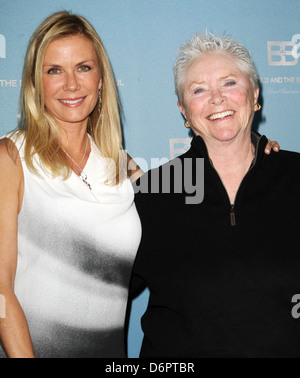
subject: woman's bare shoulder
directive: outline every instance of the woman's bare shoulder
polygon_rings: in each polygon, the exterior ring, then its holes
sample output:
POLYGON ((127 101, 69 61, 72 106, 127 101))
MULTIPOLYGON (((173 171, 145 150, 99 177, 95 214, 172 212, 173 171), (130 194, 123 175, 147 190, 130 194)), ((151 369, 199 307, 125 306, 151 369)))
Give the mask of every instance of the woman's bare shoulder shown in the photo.
POLYGON ((22 166, 20 158, 18 149, 15 144, 11 139, 7 138, 2 138, 0 141, 0 167, 2 186, 0 183, 0 189, 2 190, 5 183, 13 185, 14 183, 19 185, 22 179, 23 175, 22 166))

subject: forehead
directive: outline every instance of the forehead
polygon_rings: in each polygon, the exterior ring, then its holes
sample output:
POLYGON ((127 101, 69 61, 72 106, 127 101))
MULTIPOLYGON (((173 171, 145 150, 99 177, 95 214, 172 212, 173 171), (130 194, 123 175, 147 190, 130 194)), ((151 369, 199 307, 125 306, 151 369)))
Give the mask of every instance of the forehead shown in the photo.
POLYGON ((62 37, 55 39, 51 41, 46 49, 44 58, 51 57, 49 56, 53 57, 66 59, 70 59, 76 56, 86 56, 92 58, 97 57, 96 51, 92 42, 90 39, 83 35, 72 35, 70 36, 62 37))
POLYGON ((215 78, 215 79, 231 76, 237 76, 249 81, 249 77, 247 73, 241 69, 241 65, 238 63, 237 59, 227 53, 223 52, 212 52, 210 53, 205 53, 200 57, 193 60, 187 68, 186 73, 186 80, 188 81, 197 79, 197 82, 200 78, 204 81, 215 78))

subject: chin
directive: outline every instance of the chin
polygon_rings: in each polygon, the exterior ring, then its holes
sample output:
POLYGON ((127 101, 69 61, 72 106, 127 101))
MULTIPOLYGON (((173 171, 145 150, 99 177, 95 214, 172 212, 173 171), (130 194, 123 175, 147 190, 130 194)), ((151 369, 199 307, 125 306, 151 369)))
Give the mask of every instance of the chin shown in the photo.
POLYGON ((235 130, 229 129, 231 130, 226 129, 228 130, 221 130, 217 132, 214 133, 213 137, 218 140, 224 142, 233 140, 238 134, 239 133, 235 130))

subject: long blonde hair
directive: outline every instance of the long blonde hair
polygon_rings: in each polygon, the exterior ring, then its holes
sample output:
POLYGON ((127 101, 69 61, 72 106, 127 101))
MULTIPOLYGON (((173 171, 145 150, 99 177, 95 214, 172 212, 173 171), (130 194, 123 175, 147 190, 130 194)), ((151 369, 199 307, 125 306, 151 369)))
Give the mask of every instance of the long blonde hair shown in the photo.
POLYGON ((102 78, 102 93, 101 116, 98 103, 89 117, 88 132, 104 157, 113 164, 109 165, 107 182, 115 184, 123 180, 123 167, 121 167, 122 136, 120 114, 120 103, 114 76, 108 56, 101 40, 94 28, 84 17, 65 11, 52 14, 42 22, 33 34, 29 42, 25 58, 20 96, 20 118, 17 132, 25 137, 24 155, 25 161, 30 170, 37 174, 36 168, 33 161, 34 155, 38 154, 43 169, 50 171, 54 177, 59 176, 66 178, 70 175, 71 171, 68 161, 61 147, 60 130, 45 108, 44 95, 42 79, 42 69, 45 52, 50 42, 56 39, 72 35, 85 35, 93 44, 98 58, 100 71, 102 78))

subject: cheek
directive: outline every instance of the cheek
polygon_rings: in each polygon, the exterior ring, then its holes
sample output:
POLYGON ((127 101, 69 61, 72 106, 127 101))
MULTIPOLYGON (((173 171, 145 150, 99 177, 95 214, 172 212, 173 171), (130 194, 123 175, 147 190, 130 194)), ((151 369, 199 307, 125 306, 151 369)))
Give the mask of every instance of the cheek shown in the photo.
POLYGON ((243 107, 252 106, 252 102, 254 101, 254 95, 248 88, 244 88, 243 87, 231 92, 230 95, 231 100, 237 104, 238 106, 242 108, 243 107))
POLYGON ((50 97, 54 95, 57 91, 59 87, 59 83, 56 81, 45 79, 43 81, 43 89, 44 93, 45 101, 50 97))
POLYGON ((98 101, 99 93, 100 80, 98 76, 95 76, 93 79, 81 84, 81 88, 88 94, 93 98, 93 102, 95 99, 96 103, 98 101))
POLYGON ((198 98, 197 99, 193 99, 191 100, 186 108, 187 110, 186 112, 189 118, 201 118, 205 112, 205 103, 198 98))
POLYGON ((97 103, 99 96, 99 88, 100 87, 96 86, 95 85, 96 80, 89 88, 89 92, 92 103, 93 102, 97 103))

